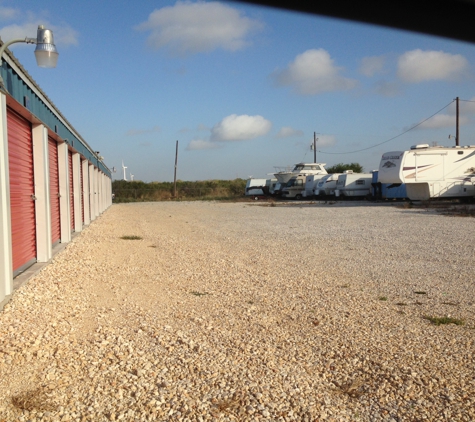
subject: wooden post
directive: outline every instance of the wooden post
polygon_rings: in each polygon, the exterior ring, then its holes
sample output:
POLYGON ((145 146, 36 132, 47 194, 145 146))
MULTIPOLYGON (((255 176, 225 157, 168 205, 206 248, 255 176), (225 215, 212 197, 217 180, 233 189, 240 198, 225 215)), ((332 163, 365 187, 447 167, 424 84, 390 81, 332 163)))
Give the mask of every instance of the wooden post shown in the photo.
POLYGON ((459 140, 459 97, 456 97, 456 146, 458 146, 460 145, 459 140))
POLYGON ((178 149, 178 139, 176 142, 176 154, 175 159, 174 176, 174 197, 176 200, 177 195, 176 184, 176 179, 177 167, 178 149))

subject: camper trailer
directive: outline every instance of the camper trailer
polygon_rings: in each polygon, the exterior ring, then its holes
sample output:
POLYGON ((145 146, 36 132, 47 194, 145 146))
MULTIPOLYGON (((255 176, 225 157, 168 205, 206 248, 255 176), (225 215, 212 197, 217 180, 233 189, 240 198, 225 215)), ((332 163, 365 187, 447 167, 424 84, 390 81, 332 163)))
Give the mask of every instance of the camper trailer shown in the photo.
POLYGON ((277 179, 259 179, 249 178, 247 181, 245 191, 245 195, 254 197, 254 199, 258 199, 262 197, 270 195, 273 191, 277 182, 277 179))
POLYGON ((342 173, 335 173, 331 174, 328 174, 321 178, 315 187, 314 192, 315 196, 322 196, 320 197, 333 195, 336 188, 336 184, 338 180, 338 176, 342 173))
POLYGON ((394 151, 383 154, 379 168, 379 182, 384 183, 406 183, 407 197, 412 200, 428 200, 432 198, 454 198, 475 197, 475 146, 431 147, 427 144, 414 145, 409 151, 394 151))
POLYGON ((323 177, 327 176, 328 175, 324 175, 320 174, 321 175, 310 175, 306 176, 304 187, 302 194, 303 197, 309 199, 314 197, 315 193, 315 189, 317 185, 323 177))
POLYGON ((335 196, 354 197, 365 197, 369 195, 371 190, 372 174, 370 173, 355 173, 351 170, 346 170, 344 173, 339 175, 337 180, 335 192, 335 196))
POLYGON ((388 200, 407 199, 406 184, 402 183, 381 183, 379 180, 379 171, 372 171, 372 190, 371 195, 373 200, 388 200))

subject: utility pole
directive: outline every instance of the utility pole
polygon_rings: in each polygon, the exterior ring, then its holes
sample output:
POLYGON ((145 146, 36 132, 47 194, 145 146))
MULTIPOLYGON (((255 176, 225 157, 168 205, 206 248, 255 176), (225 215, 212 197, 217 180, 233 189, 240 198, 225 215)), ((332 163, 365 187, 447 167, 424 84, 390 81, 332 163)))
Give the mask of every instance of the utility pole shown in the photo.
POLYGON ((317 139, 316 136, 316 132, 314 132, 314 142, 313 146, 314 152, 314 163, 316 163, 317 162, 316 157, 316 143, 317 139))
POLYGON ((177 167, 178 149, 178 139, 176 142, 176 154, 175 159, 174 176, 174 197, 176 200, 177 195, 176 184, 176 179, 177 167))
POLYGON ((457 146, 461 145, 459 143, 459 97, 456 97, 456 140, 456 146, 457 146))

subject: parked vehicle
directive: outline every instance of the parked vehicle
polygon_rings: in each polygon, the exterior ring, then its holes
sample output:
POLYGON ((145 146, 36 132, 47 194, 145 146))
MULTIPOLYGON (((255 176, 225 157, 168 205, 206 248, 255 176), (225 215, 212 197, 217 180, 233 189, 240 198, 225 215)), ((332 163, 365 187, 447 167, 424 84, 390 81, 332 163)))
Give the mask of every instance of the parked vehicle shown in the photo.
POLYGON ((335 173, 333 174, 328 174, 322 177, 319 181, 314 189, 314 193, 316 197, 320 196, 321 197, 333 195, 336 188, 336 184, 338 180, 338 176, 342 173, 335 173))
POLYGON ((302 192, 302 196, 309 199, 314 197, 315 195, 315 189, 317 185, 322 179, 322 177, 326 177, 327 175, 318 174, 316 175, 310 175, 306 176, 304 185, 304 189, 302 192))
POLYGON ((298 175, 294 176, 290 179, 282 190, 281 196, 285 199, 294 199, 299 200, 303 198, 303 192, 305 188, 305 183, 306 175, 298 175))
POLYGON ((406 199, 409 197, 407 195, 406 184, 402 183, 381 183, 379 180, 379 171, 373 171, 372 174, 373 176, 371 186, 372 184, 372 191, 371 193, 372 199, 378 200, 401 199, 406 199))
POLYGON ((342 174, 339 175, 336 185, 335 194, 336 197, 340 196, 349 197, 366 197, 370 195, 371 190, 372 174, 370 173, 355 173, 351 170, 347 170, 342 174))
POLYGON ((270 195, 274 188, 277 181, 276 179, 261 179, 249 178, 246 183, 245 194, 247 196, 252 196, 256 199, 270 195))
POLYGON ((382 183, 406 183, 407 197, 412 200, 427 200, 433 198, 473 198, 475 194, 475 145, 465 146, 445 147, 439 146, 431 147, 427 144, 420 144, 411 147, 410 151, 394 151, 383 154, 380 164, 378 180, 382 183))
POLYGON ((323 174, 328 174, 324 167, 327 163, 299 163, 294 165, 293 169, 288 168, 282 169, 276 168, 278 171, 272 174, 277 180, 284 187, 287 182, 294 176, 300 175, 323 174))

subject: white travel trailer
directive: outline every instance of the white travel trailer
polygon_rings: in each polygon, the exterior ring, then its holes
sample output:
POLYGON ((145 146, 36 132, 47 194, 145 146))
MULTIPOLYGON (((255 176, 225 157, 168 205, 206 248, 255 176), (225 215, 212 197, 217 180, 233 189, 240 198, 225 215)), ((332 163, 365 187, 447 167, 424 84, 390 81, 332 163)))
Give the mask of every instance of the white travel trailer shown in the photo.
POLYGON ((302 196, 305 198, 310 198, 314 197, 315 193, 315 189, 317 185, 322 179, 322 177, 326 177, 328 175, 324 175, 320 174, 321 175, 310 175, 306 176, 305 182, 304 185, 304 189, 302 192, 302 196))
POLYGON ((244 194, 247 196, 252 196, 257 199, 260 196, 264 196, 267 184, 267 179, 258 179, 248 178, 246 184, 246 190, 244 194))
POLYGON ((383 154, 379 168, 379 182, 384 183, 406 183, 407 197, 412 200, 427 200, 431 198, 454 198, 473 197, 475 193, 474 183, 475 179, 475 146, 440 147, 440 146, 431 147, 427 144, 414 145, 409 151, 394 151, 383 154))
POLYGON ((335 196, 356 197, 364 197, 370 194, 371 190, 372 177, 373 177, 371 173, 355 173, 351 170, 347 170, 342 174, 339 175, 337 180, 335 192, 335 196))
POLYGON ((317 184, 314 189, 315 196, 326 196, 333 195, 336 188, 336 184, 338 180, 338 176, 342 173, 334 173, 332 174, 328 174, 323 177, 317 184))

